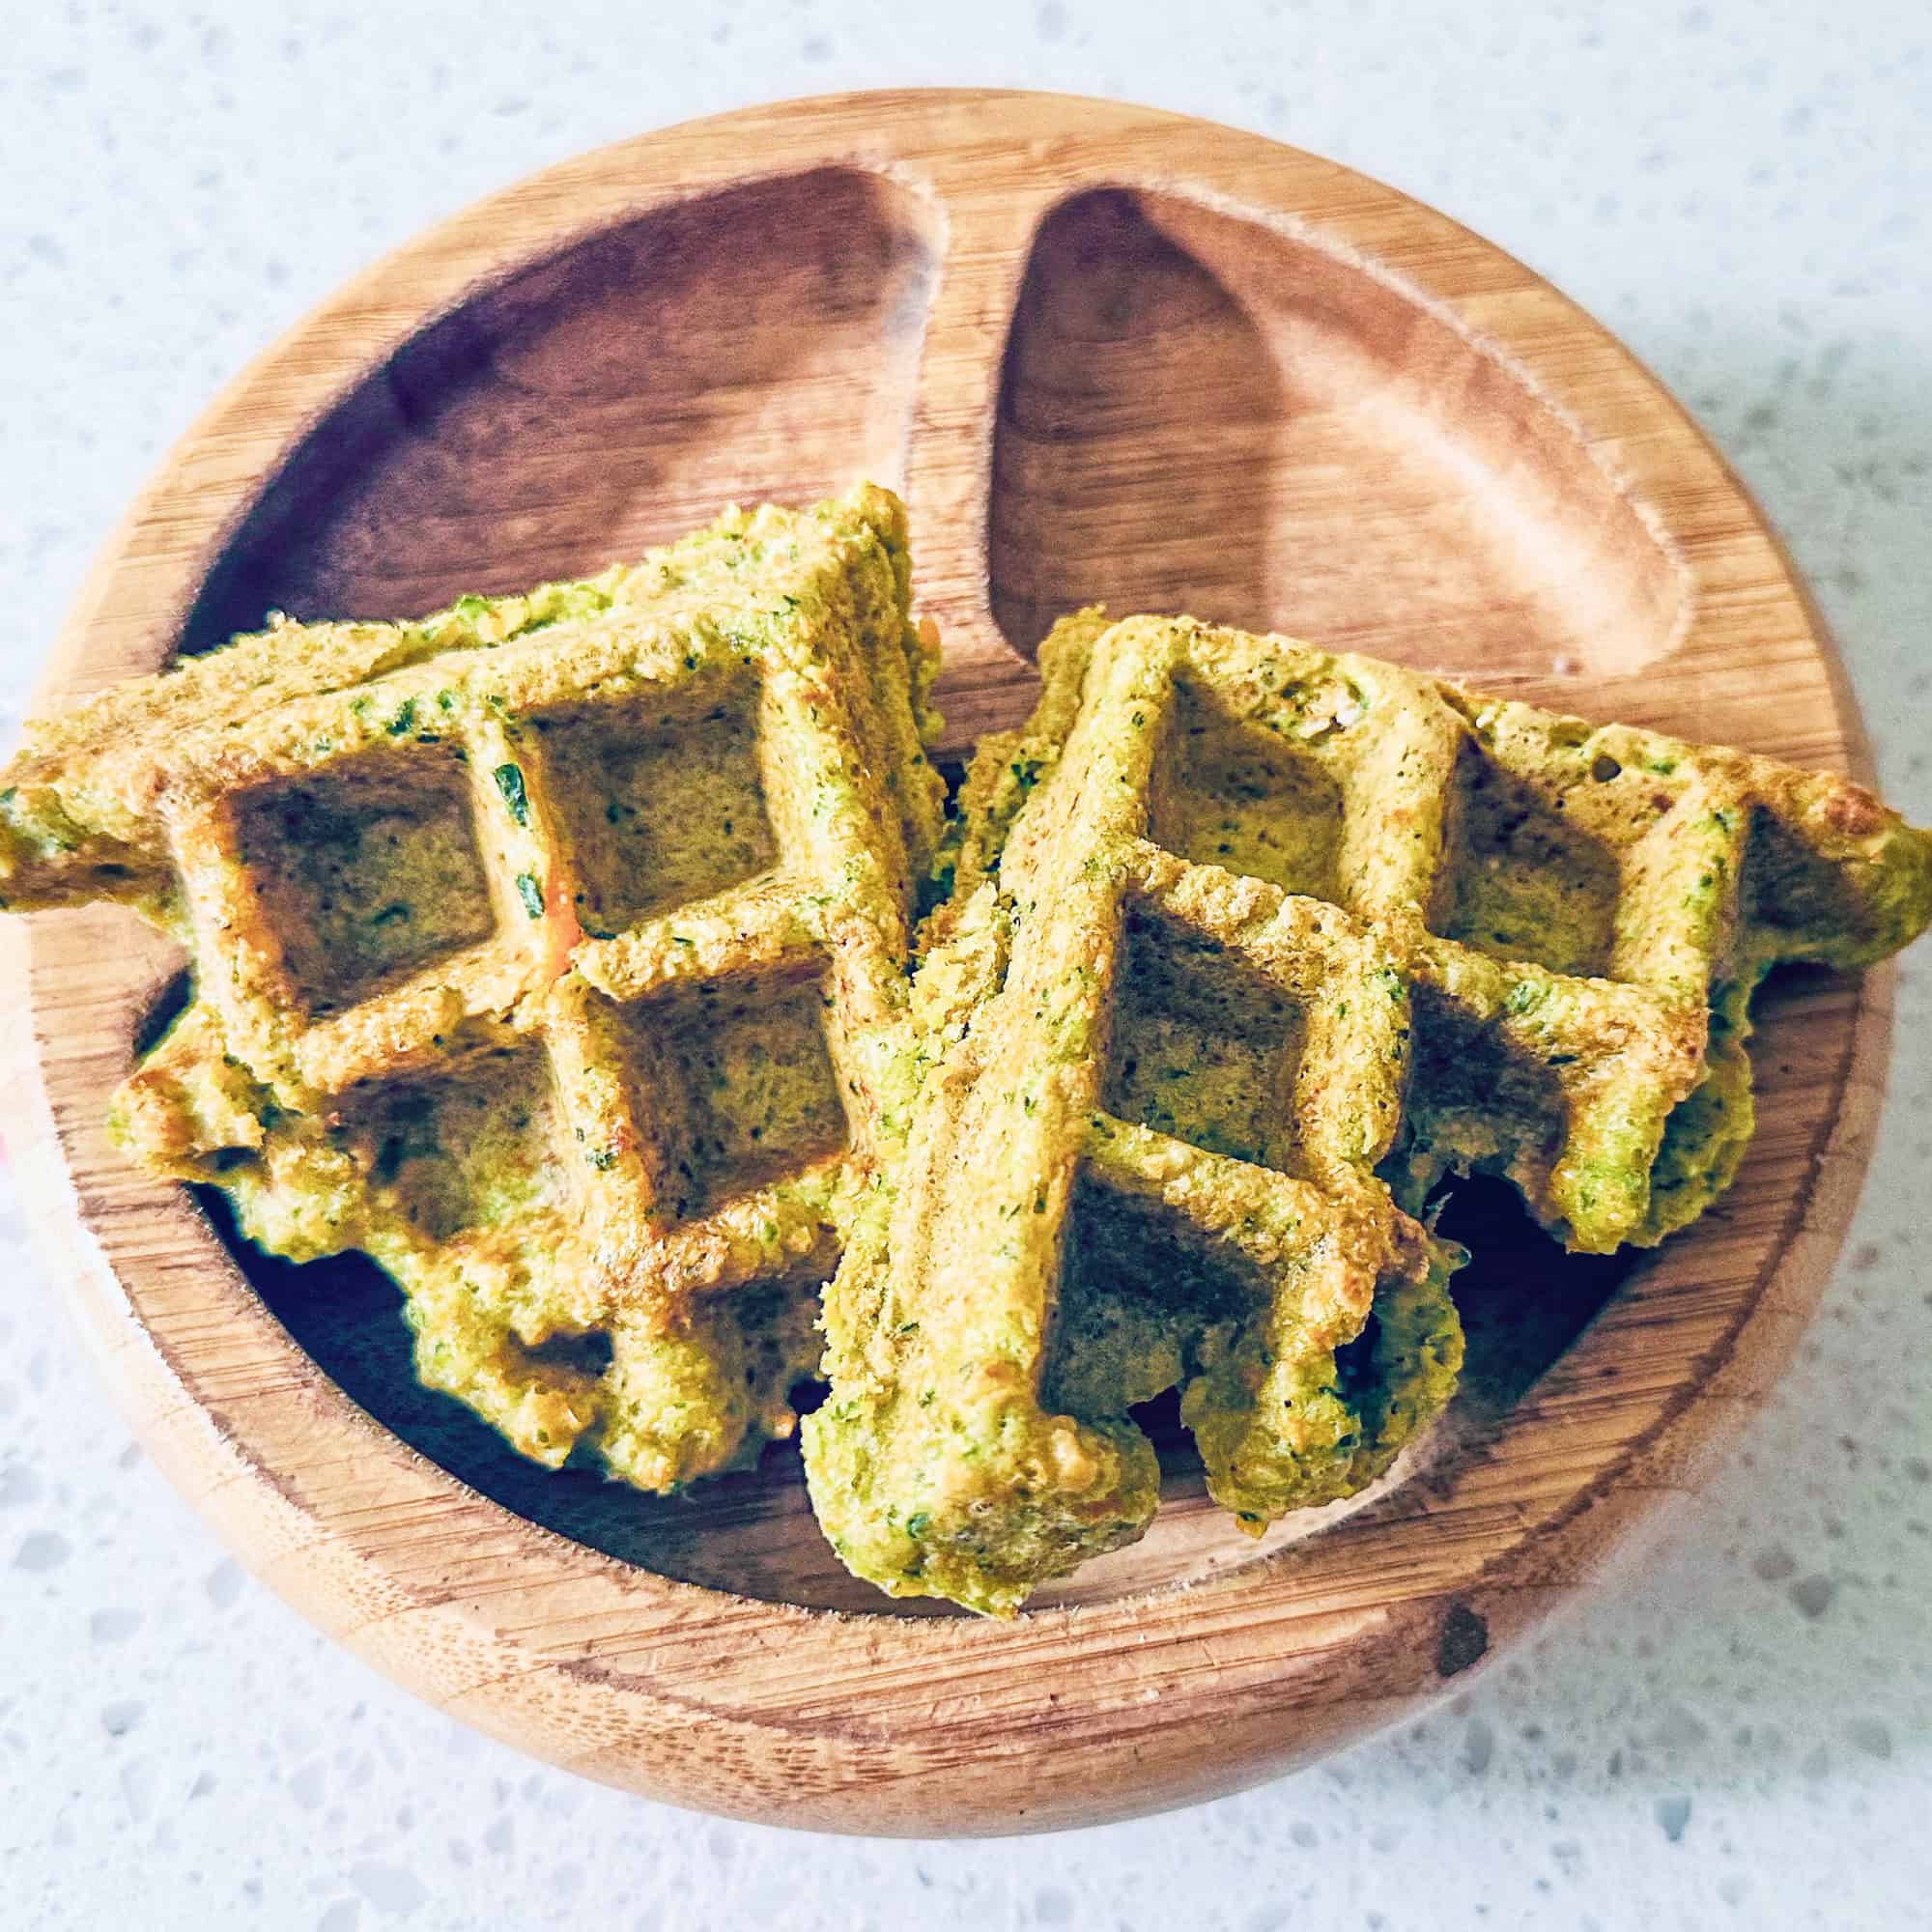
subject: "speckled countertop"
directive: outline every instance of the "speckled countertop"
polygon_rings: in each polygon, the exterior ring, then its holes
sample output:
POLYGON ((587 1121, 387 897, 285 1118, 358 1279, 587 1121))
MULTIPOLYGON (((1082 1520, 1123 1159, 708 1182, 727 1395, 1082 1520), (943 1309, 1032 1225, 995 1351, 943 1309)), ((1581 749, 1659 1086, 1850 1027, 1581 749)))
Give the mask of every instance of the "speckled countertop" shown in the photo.
MULTIPOLYGON (((590 1786, 488 1743, 377 1678, 246 1578, 149 1466, 114 1416, 9 1202, 0 1225, 0 1920, 10 1927, 1900 1927, 1932 1923, 1932 1408, 1924 1398, 1932 1300, 1920 1224, 1932 1131, 1932 954, 1905 964, 1889 1112, 1848 1257, 1788 1381, 1668 1543, 1425 1722, 1249 1795, 1148 1823, 995 1845, 820 1840, 687 1816, 590 1786)), ((1784 530, 1844 643, 1892 797, 1932 819, 1932 14, 1899 4, 1375 5, 1347 0, 1182 10, 1113 0, 933 8, 848 0, 660 10, 601 4, 61 6, 0 9, 0 700, 7 727, 90 554, 150 467, 221 381, 342 277, 439 214, 570 152, 697 113, 799 92, 907 82, 1018 83, 1133 97, 1281 134, 1417 192, 1525 258, 1623 334, 1707 423, 1784 530)))

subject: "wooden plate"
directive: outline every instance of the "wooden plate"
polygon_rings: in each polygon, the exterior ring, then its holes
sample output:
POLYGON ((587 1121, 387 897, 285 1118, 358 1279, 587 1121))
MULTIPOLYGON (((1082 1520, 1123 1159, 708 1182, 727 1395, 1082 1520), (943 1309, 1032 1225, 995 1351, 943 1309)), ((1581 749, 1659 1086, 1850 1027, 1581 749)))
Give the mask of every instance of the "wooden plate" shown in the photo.
MULTIPOLYGON (((41 696, 51 703, 290 610, 302 616, 400 613, 596 566, 708 519, 727 498, 806 500, 869 473, 910 496, 922 604, 944 627, 952 747, 1028 708, 1031 646, 1053 612, 1090 597, 1280 628, 1460 672, 1489 687, 1831 767, 1863 769, 1860 724, 1817 616, 1739 484, 1673 402, 1608 334, 1499 250, 1387 187, 1262 138, 1127 106, 1025 94, 853 95, 721 117, 614 147, 543 174, 444 224, 350 285, 243 375, 171 457, 107 549, 66 631, 41 696)), ((104 910, 13 924, 8 1005, 25 1028, 14 1126, 24 1189, 112 1381, 158 1461, 266 1580, 377 1664, 465 1719, 576 1770, 676 1802, 787 1823, 869 1832, 990 1832, 1089 1821, 1217 1793, 1316 1755, 1406 1712, 1577 1590, 1613 1541, 1695 1474, 1782 1363, 1825 1279, 1861 1179, 1888 1035, 1888 978, 1791 980, 1769 993, 1757 1060, 1765 1123, 1736 1191, 1690 1236, 1636 1265, 1566 1261, 1478 1190, 1455 1210, 1485 1257, 1464 1283, 1472 1370, 1448 1423, 1367 1506, 1251 1544, 1206 1503, 1182 1441, 1170 1441, 1168 1502, 1151 1535, 1007 1626, 891 1605, 839 1571, 807 1513, 791 1449, 684 1502, 533 1470, 408 1376, 395 1293, 359 1264, 297 1269, 235 1248, 217 1208, 134 1174, 104 1145, 102 1107, 181 965, 127 916, 104 910)))

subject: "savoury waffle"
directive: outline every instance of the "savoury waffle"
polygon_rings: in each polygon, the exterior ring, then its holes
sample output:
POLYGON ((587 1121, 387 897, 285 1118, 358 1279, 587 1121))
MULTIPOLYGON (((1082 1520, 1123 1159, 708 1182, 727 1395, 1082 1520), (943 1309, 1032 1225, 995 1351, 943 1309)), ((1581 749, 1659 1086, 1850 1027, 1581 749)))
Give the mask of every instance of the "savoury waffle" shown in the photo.
MULTIPOLYGON (((781 599, 794 579, 851 548, 883 543, 890 556, 901 617, 911 583, 903 507, 890 492, 866 484, 841 498, 797 512, 767 505, 749 513, 730 508, 711 526, 587 580, 553 582, 507 596, 465 596, 445 610, 410 622, 297 622, 276 611, 266 629, 182 660, 156 675, 126 680, 58 714, 28 723, 22 747, 0 772, 0 909, 23 911, 103 900, 131 902, 166 926, 184 927, 176 869, 166 835, 167 796, 185 746, 218 755, 223 741, 239 741, 264 713, 305 698, 328 699, 399 670, 452 654, 497 650, 555 627, 578 628, 654 613, 668 622, 781 599)), ((934 822, 939 782, 923 762, 920 741, 937 726, 927 701, 938 654, 931 637, 882 621, 871 673, 883 688, 875 717, 890 742, 888 766, 908 773, 900 819, 916 866, 934 822)), ((436 725, 412 716, 392 735, 405 746, 436 725)), ((352 713, 350 728, 361 737, 363 713, 352 713)))
MULTIPOLYGON (((551 601, 563 607, 533 628, 523 605, 462 620, 456 647, 421 654, 411 626, 367 639, 345 670, 390 667, 336 688, 303 633, 292 682, 178 671, 107 696, 96 719, 46 731, 16 768, 15 802, 84 836, 15 869, 14 900, 59 901, 84 891, 111 838, 138 899, 186 928, 194 959, 195 999, 119 1096, 120 1136, 150 1167, 229 1190, 248 1235, 295 1260, 361 1247, 404 1286, 422 1379, 469 1403, 525 1453, 554 1466, 583 1440, 614 1473, 657 1490, 725 1465, 790 1423, 785 1392, 815 1362, 815 1291, 835 1261, 834 1198, 874 1138, 875 1045, 903 1016, 909 883, 932 851, 941 794, 919 739, 927 647, 909 631, 902 507, 872 490, 810 514, 762 511, 551 601), (128 734, 109 770, 86 765, 100 731, 128 734)), ((275 632, 234 651, 272 657, 275 632)))
POLYGON ((1461 1255, 1398 1208, 1374 1172, 1399 1131, 1410 1036, 1407 986, 1377 933, 1342 909, 1162 848, 1159 753, 1174 724, 1179 692, 1165 652, 1115 650, 1097 666, 1052 784, 1035 792, 993 882, 966 861, 954 901, 936 916, 891 1105, 887 1152, 858 1211, 826 1307, 830 1397, 803 1425, 808 1475, 819 1519, 847 1566, 895 1595, 944 1595, 980 1610, 1008 1614, 1041 1581, 1142 1534, 1158 1499, 1156 1457, 1125 1407, 1177 1381, 1212 1493, 1256 1532, 1287 1511, 1353 1494, 1379 1474, 1454 1387, 1463 1340, 1445 1282, 1461 1255))
POLYGON ((1151 775, 1150 837, 1158 847, 1353 912, 1382 936, 1412 994, 1416 1046, 1402 1128, 1381 1170, 1413 1211, 1449 1172, 1505 1174, 1545 1228, 1575 1251, 1654 1243, 1691 1220, 1730 1182, 1752 1130, 1748 1001, 1766 971, 1786 960, 1861 966, 1905 946, 1932 919, 1932 835, 1910 828, 1858 783, 1741 752, 1545 713, 1385 664, 1184 620, 1133 618, 1113 626, 1094 610, 1063 621, 1040 651, 1046 688, 1025 730, 984 743, 968 779, 952 864, 961 892, 1031 850, 1048 820, 1025 802, 1057 766, 1092 696, 1085 684, 1095 654, 1140 661, 1163 699, 1166 738, 1151 775))

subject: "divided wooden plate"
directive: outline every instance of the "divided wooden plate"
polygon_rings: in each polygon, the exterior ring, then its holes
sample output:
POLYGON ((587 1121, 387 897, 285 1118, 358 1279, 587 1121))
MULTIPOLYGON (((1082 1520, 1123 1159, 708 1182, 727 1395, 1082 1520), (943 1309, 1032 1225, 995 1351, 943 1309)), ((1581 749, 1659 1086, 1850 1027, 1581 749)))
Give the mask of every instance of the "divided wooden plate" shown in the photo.
MULTIPOLYGON (((1499 250, 1399 193, 1310 156, 1226 128, 1113 103, 1017 94, 946 92, 838 97, 724 116, 604 150, 495 197, 407 246, 329 301, 242 377, 170 458, 99 560, 40 695, 46 705, 258 624, 265 613, 389 615, 596 567, 708 520, 726 499, 806 501, 869 474, 910 497, 921 604, 944 629, 950 750, 1029 708, 1032 646, 1053 613, 1081 601, 1179 610, 1453 669, 1487 689, 1862 772, 1860 724, 1816 614, 1743 490, 1678 407, 1607 333, 1499 250)), ((1762 1002, 1760 1135, 1737 1189, 1690 1236, 1632 1264, 1567 1261, 1478 1189, 1454 1210, 1484 1258, 1463 1284, 1473 1355, 1466 1389, 1432 1444, 1364 1507, 1251 1543, 1207 1502, 1179 1436, 1156 1530, 1005 1626, 891 1603, 846 1577, 815 1532, 789 1447, 681 1502, 532 1469, 409 1376, 395 1293, 367 1265, 287 1266, 236 1247, 216 1208, 136 1175, 104 1143, 105 1098, 181 971, 168 946, 108 910, 10 923, 6 999, 22 1032, 10 1125, 24 1192, 110 1378, 158 1462, 268 1582, 372 1662, 458 1716, 572 1769, 676 1802, 792 1824, 868 1832, 996 1832, 1086 1822, 1214 1794, 1305 1760, 1409 1711, 1577 1590, 1615 1540, 1695 1476, 1783 1362, 1825 1280, 1861 1180, 1888 1040, 1889 977, 1787 979, 1762 1002)))

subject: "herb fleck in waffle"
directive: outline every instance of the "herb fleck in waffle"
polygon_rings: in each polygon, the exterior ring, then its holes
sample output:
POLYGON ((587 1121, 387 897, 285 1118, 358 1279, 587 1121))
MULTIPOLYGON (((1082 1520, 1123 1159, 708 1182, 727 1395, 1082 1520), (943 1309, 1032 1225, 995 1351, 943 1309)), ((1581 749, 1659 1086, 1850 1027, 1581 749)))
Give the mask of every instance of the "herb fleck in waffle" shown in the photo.
POLYGON ((1117 649, 1098 663, 1053 784, 1037 791, 1006 847, 997 884, 975 876, 938 917, 887 1120, 888 1154, 859 1208, 826 1308, 831 1396, 804 1426, 808 1474, 817 1514, 848 1566, 894 1594, 941 1595, 991 1613, 1010 1612, 1037 1583, 1143 1533, 1157 1499, 1156 1457, 1125 1407, 1178 1380, 1212 1494, 1257 1531, 1286 1511, 1353 1494, 1379 1474, 1454 1386, 1463 1342, 1445 1281, 1461 1256, 1399 1209, 1375 1173, 1400 1127, 1410 1035, 1408 992, 1392 954, 1368 926, 1343 910, 1166 847, 1160 753, 1180 723, 1169 655, 1117 649))
POLYGON ((409 628, 352 627, 334 684, 327 639, 284 630, 108 696, 40 737, 11 775, 13 903, 57 903, 108 889, 185 930, 195 963, 192 1004, 122 1092, 116 1117, 126 1146, 155 1169, 228 1188, 252 1237, 298 1260, 361 1247, 404 1285, 422 1379, 468 1402, 525 1453, 554 1466, 582 1442, 629 1481, 661 1490, 726 1465, 791 1425, 786 1390, 816 1363, 815 1293, 835 1260, 837 1192, 875 1139, 873 1047, 903 1013, 908 888, 937 835, 938 785, 920 746, 926 649, 908 629, 903 511, 868 490, 813 513, 739 516, 627 573, 409 628))

